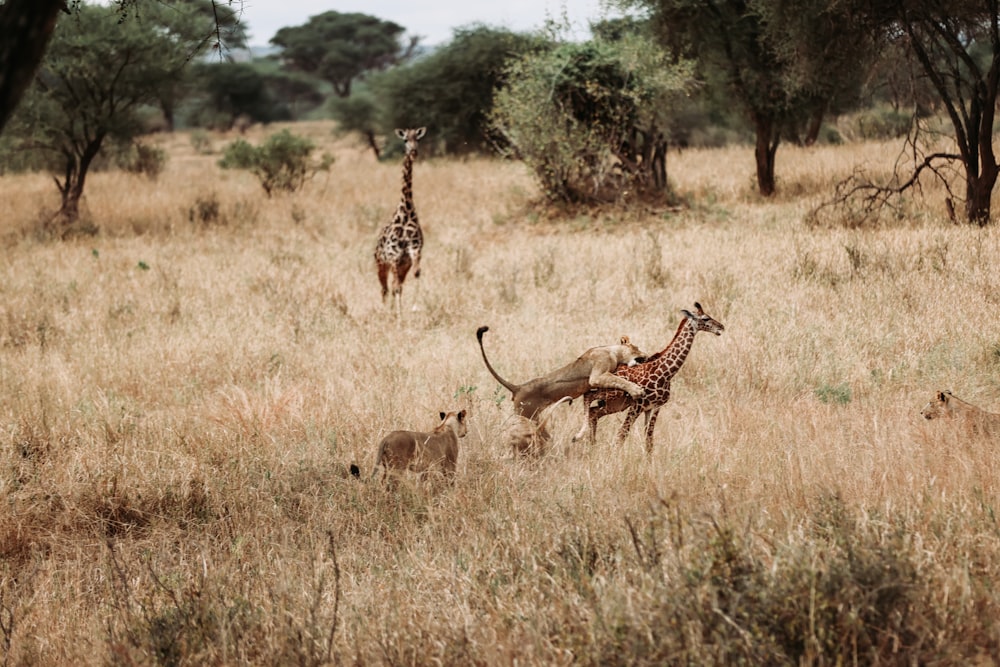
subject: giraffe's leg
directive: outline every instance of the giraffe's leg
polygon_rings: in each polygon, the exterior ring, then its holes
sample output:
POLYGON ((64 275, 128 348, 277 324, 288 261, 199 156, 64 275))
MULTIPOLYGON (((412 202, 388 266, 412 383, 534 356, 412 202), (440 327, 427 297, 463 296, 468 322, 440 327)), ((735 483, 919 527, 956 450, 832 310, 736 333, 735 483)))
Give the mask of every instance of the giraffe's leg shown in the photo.
MULTIPOLYGON (((421 276, 421 269, 420 265, 421 257, 421 250, 418 246, 417 248, 411 248, 410 254, 413 270, 413 275, 416 280, 421 276)), ((420 282, 419 280, 414 283, 413 301, 412 310, 416 311, 418 308, 417 303, 420 293, 420 282)))
POLYGON ((649 410, 646 414, 646 446, 647 454, 651 453, 653 448, 653 437, 657 416, 661 406, 649 410))
POLYGON ((603 405, 594 406, 587 402, 584 403, 585 420, 580 429, 572 438, 572 442, 577 442, 586 438, 587 444, 592 446, 596 440, 596 431, 598 421, 601 415, 598 412, 603 405))
POLYGON ((628 411, 616 438, 616 446, 621 446, 624 442, 628 435, 632 425, 641 411, 641 408, 636 404, 629 407, 628 411))
POLYGON ((399 259, 395 267, 395 283, 393 291, 396 301, 396 309, 400 315, 402 311, 402 289, 407 274, 411 267, 411 262, 408 255, 404 254, 399 259))
POLYGON ((407 275, 411 267, 412 262, 408 255, 405 254, 400 257, 395 267, 395 286, 394 290, 396 293, 401 295, 403 285, 407 275))
POLYGON ((414 278, 419 278, 421 274, 421 268, 420 264, 421 260, 421 248, 411 248, 410 255, 414 272, 414 278))
POLYGON ((377 267, 378 277, 381 287, 381 291, 383 303, 384 303, 389 291, 388 283, 389 269, 390 269, 389 264, 380 260, 377 260, 377 267))

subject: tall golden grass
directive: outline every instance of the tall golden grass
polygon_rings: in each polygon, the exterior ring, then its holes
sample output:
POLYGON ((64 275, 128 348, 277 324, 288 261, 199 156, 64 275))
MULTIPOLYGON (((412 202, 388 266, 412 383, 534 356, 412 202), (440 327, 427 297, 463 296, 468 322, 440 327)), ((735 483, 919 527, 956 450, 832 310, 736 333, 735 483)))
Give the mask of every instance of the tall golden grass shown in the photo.
POLYGON ((402 321, 381 303, 372 257, 374 238, 399 201, 399 169, 317 123, 292 127, 336 153, 337 162, 297 194, 268 199, 251 175, 214 166, 227 137, 213 136, 215 154, 198 154, 183 132, 159 139, 172 158, 159 180, 106 172, 90 179, 84 209, 100 233, 54 243, 36 235, 41 211, 56 207, 47 175, 0 177, 4 214, 0 298, 0 647, 4 664, 670 664, 986 663, 1000 660, 997 443, 921 420, 918 410, 940 388, 993 411, 1000 408, 1000 239, 995 231, 947 224, 942 193, 929 185, 904 219, 865 230, 806 226, 802 217, 859 163, 886 174, 897 148, 888 143, 778 151, 779 197, 763 201, 756 194, 749 149, 690 150, 669 156, 670 179, 688 205, 681 211, 639 209, 547 216, 522 165, 485 159, 418 159, 413 193, 426 237, 422 278, 405 283, 402 321), (621 417, 603 419, 592 449, 569 442, 584 416, 578 401, 556 415, 554 451, 537 462, 514 461, 503 445, 511 401, 481 363, 474 331, 488 324, 487 350, 500 373, 520 383, 626 334, 646 352, 663 348, 695 300, 727 327, 722 337, 699 336, 660 416, 653 454, 645 455, 639 426, 620 449, 611 445, 621 417), (407 480, 396 492, 346 474, 352 462, 368 473, 379 437, 394 429, 431 430, 440 411, 462 406, 472 411, 453 486, 407 480))

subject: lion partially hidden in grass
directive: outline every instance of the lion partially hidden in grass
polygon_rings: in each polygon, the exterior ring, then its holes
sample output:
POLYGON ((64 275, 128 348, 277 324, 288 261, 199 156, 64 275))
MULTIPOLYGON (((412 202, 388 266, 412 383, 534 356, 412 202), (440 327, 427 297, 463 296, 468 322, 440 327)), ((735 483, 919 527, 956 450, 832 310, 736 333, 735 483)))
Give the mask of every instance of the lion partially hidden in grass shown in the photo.
POLYGON ((1000 414, 986 411, 955 396, 951 391, 937 391, 933 399, 925 405, 921 411, 921 415, 929 420, 936 419, 947 419, 963 424, 973 433, 984 434, 1000 435, 1000 414))
POLYGON ((547 428, 548 422, 557 406, 563 403, 571 403, 573 399, 569 397, 564 397, 544 410, 544 416, 537 422, 521 415, 515 415, 511 417, 512 423, 508 430, 507 443, 515 456, 537 457, 546 453, 551 437, 547 428))
POLYGON ((545 408, 565 397, 576 398, 593 388, 619 389, 636 398, 641 398, 645 391, 638 384, 612 374, 619 365, 633 365, 644 360, 646 356, 624 335, 618 345, 601 346, 590 348, 574 361, 544 376, 533 379, 521 384, 516 384, 500 377, 487 358, 483 344, 483 336, 489 329, 486 325, 477 329, 477 337, 485 365, 493 377, 511 393, 516 415, 537 421, 545 408))
POLYGON ((440 413, 441 422, 431 433, 401 430, 391 432, 382 439, 378 448, 372 476, 377 476, 380 466, 387 472, 402 472, 408 470, 420 473, 439 468, 447 477, 453 476, 456 470, 459 451, 458 440, 467 435, 467 410, 440 413))

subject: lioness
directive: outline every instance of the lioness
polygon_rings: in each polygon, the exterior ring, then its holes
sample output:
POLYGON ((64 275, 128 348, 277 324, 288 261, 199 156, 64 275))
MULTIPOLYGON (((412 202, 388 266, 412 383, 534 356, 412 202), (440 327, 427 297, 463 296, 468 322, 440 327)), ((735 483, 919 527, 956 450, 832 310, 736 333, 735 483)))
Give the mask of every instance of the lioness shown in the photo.
POLYGON ((556 407, 563 402, 571 403, 573 399, 569 397, 564 397, 547 408, 547 413, 538 423, 521 415, 514 415, 512 424, 508 432, 508 443, 515 456, 542 456, 546 451, 551 438, 547 428, 547 424, 556 407))
POLYGON ((967 425, 973 432, 984 433, 1000 434, 1000 414, 986 411, 953 395, 951 391, 947 390, 937 392, 932 400, 927 403, 921 410, 921 415, 927 419, 948 419, 957 420, 967 425))
POLYGON ((577 398, 592 388, 618 389, 640 399, 645 392, 638 384, 612 374, 622 364, 631 366, 644 360, 645 356, 637 347, 631 344, 627 336, 622 336, 620 344, 590 348, 573 362, 546 375, 517 385, 499 376, 487 358, 483 344, 483 336, 490 328, 482 325, 477 331, 477 337, 485 365, 493 377, 511 393, 516 415, 536 420, 543 409, 564 397, 577 398))
POLYGON ((382 439, 378 448, 372 476, 378 475, 379 466, 383 467, 388 475, 390 470, 400 472, 407 470, 422 472, 438 467, 448 476, 454 475, 458 457, 458 440, 467 434, 467 411, 463 409, 457 412, 440 412, 441 423, 430 433, 400 430, 391 432, 382 439))

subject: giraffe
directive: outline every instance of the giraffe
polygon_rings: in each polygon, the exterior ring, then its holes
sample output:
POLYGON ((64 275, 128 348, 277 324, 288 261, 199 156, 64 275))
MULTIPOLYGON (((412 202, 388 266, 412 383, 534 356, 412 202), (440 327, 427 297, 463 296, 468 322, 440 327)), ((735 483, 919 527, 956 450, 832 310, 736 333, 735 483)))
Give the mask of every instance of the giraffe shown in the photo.
POLYGON ((423 235, 413 203, 412 192, 412 167, 418 152, 418 142, 425 134, 426 126, 414 129, 396 129, 395 134, 406 143, 402 171, 402 193, 400 203, 392 219, 382 230, 378 238, 374 254, 384 303, 391 290, 397 313, 401 312, 402 285, 412 266, 415 279, 420 277, 420 261, 423 244, 423 235))
POLYGON ((616 445, 622 445, 639 413, 646 413, 646 453, 652 452, 654 428, 658 412, 669 400, 671 379, 683 365, 690 351, 696 334, 701 330, 720 335, 724 329, 723 325, 705 313, 700 304, 695 302, 695 313, 682 309, 683 317, 673 338, 666 348, 650 357, 646 362, 632 366, 620 366, 614 374, 636 383, 646 391, 638 400, 619 390, 601 389, 588 395, 586 404, 587 420, 579 432, 573 438, 573 442, 588 437, 590 444, 594 442, 598 420, 602 417, 622 411, 628 411, 616 438, 616 445))

